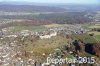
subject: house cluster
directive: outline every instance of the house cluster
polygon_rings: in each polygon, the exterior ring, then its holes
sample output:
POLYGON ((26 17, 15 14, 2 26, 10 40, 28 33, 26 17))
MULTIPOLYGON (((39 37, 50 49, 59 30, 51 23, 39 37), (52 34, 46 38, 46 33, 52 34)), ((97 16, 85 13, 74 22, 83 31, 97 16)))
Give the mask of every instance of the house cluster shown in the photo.
POLYGON ((41 32, 34 32, 27 30, 22 30, 19 34, 18 32, 19 35, 25 37, 30 35, 34 36, 33 35, 37 36, 41 39, 45 39, 50 38, 54 36, 57 36, 57 32, 54 30, 49 30, 41 32))
POLYGON ((90 30, 85 29, 79 24, 75 25, 69 25, 66 30, 69 31, 71 31, 72 34, 82 34, 88 32, 90 30))
POLYGON ((45 39, 50 38, 54 36, 58 36, 56 35, 61 34, 63 33, 64 35, 75 34, 80 34, 88 32, 90 30, 85 29, 79 24, 75 25, 68 25, 63 27, 51 28, 45 31, 39 32, 33 32, 29 30, 22 30, 21 32, 15 33, 11 32, 10 30, 14 29, 12 28, 14 27, 7 28, 3 28, 0 32, 0 37, 3 36, 13 34, 19 34, 21 36, 25 36, 23 37, 30 35, 35 35, 40 37, 40 39, 45 39))
POLYGON ((40 39, 43 39, 50 38, 57 35, 57 32, 52 32, 52 33, 40 35, 40 39))

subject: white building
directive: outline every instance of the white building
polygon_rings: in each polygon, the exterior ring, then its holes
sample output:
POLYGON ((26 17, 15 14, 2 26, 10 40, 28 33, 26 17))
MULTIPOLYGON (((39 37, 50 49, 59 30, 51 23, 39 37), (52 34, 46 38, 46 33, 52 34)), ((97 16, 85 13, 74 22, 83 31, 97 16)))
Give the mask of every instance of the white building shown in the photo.
POLYGON ((46 35, 40 36, 40 39, 45 39, 53 37, 51 36, 56 36, 57 34, 57 32, 53 32, 55 33, 51 33, 50 35, 46 35))

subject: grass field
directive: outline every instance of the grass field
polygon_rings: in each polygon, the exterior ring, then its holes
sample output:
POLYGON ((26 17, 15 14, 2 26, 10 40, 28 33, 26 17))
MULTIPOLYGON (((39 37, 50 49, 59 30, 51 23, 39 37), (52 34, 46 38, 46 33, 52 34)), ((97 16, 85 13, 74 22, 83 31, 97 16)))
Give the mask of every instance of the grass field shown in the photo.
POLYGON ((69 40, 60 36, 55 36, 57 37, 53 37, 48 39, 40 39, 36 41, 35 40, 32 44, 30 41, 26 41, 24 45, 24 50, 29 51, 27 50, 39 53, 50 53, 54 51, 54 49, 55 49, 60 46, 67 44, 68 41, 69 40))
POLYGON ((100 32, 94 31, 90 32, 87 33, 92 34, 93 33, 96 39, 100 41, 100 32))
POLYGON ((87 29, 91 29, 89 27, 94 25, 90 24, 85 24, 84 23, 83 28, 87 29))
POLYGON ((98 25, 92 25, 94 26, 92 26, 88 27, 93 29, 94 28, 100 28, 100 26, 98 25))
POLYGON ((93 33, 96 37, 96 35, 100 35, 100 32, 94 31, 90 31, 92 32, 88 32, 88 34, 92 34, 93 33))
MULTIPOLYGON (((56 37, 52 37, 48 39, 39 39, 33 42, 29 41, 29 39, 26 40, 22 48, 22 50, 27 51, 33 51, 33 54, 31 58, 35 58, 37 60, 42 58, 44 59, 40 60, 44 62, 49 55, 50 54, 52 54, 56 51, 54 50, 64 45, 66 45, 69 40, 66 38, 59 36, 54 36, 56 37), (46 53, 45 57, 43 57, 43 55, 41 54, 46 53)), ((66 54, 65 58, 68 57, 69 58, 73 58, 73 56, 67 53, 66 54)))
POLYGON ((42 31, 47 30, 47 28, 43 26, 22 26, 18 25, 17 27, 16 25, 12 31, 13 32, 19 32, 23 30, 29 30, 34 32, 38 32, 42 31))
POLYGON ((77 40, 77 39, 81 39, 86 43, 95 43, 96 41, 93 37, 88 34, 81 34, 79 35, 73 35, 73 38, 77 40))
POLYGON ((49 39, 42 39, 41 41, 41 39, 34 43, 36 45, 34 49, 32 50, 35 52, 44 52, 48 53, 53 51, 51 50, 55 50, 54 49, 65 44, 67 44, 68 39, 64 38, 60 36, 55 36, 57 37, 53 37, 49 39), (37 47, 38 47, 38 48, 37 49, 37 47))
POLYGON ((47 25, 43 25, 48 28, 59 27, 63 26, 64 25, 56 24, 51 24, 47 25))
POLYGON ((100 23, 96 23, 98 24, 85 24, 82 26, 86 29, 91 29, 96 28, 100 28, 100 23))
POLYGON ((95 37, 100 41, 100 35, 96 35, 95 37))

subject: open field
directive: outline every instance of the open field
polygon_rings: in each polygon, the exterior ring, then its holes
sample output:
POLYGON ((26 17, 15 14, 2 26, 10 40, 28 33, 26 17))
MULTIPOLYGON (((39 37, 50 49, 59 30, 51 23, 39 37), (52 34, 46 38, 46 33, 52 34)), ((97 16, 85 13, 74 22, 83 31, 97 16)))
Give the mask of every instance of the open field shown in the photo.
POLYGON ((78 35, 73 35, 73 38, 77 40, 77 39, 81 39, 82 40, 86 43, 95 43, 96 41, 93 37, 87 34, 82 34, 78 35))
POLYGON ((100 35, 97 35, 95 36, 97 40, 98 39, 100 42, 100 35))
POLYGON ((94 31, 90 32, 87 33, 91 34, 94 34, 95 38, 100 41, 100 32, 94 31))
POLYGON ((18 26, 14 26, 14 29, 10 31, 17 32, 19 32, 23 30, 29 30, 34 32, 38 32, 48 29, 46 28, 45 27, 41 25, 42 26, 24 26, 16 25, 18 26))
POLYGON ((100 32, 94 31, 90 31, 92 32, 88 32, 88 34, 92 34, 93 33, 95 35, 100 35, 100 32))
MULTIPOLYGON (((97 24, 89 24, 82 26, 87 29, 100 28, 100 23, 95 23, 97 24)), ((90 31, 92 32, 88 32, 88 34, 94 34, 94 37, 98 40, 100 41, 100 32, 94 31, 90 31)))
POLYGON ((100 25, 93 25, 95 26, 91 26, 88 28, 100 28, 100 25))
POLYGON ((100 28, 100 23, 95 23, 97 24, 84 24, 83 27, 87 29, 99 28, 100 28))
POLYGON ((100 23, 94 25, 99 26, 100 26, 100 23))
POLYGON ((50 52, 54 51, 54 49, 60 46, 67 44, 68 41, 69 40, 60 36, 55 36, 57 37, 53 37, 48 39, 40 39, 32 43, 28 42, 27 43, 27 47, 25 47, 25 50, 30 50, 34 52, 43 53, 52 53, 50 52), (32 45, 33 45, 33 46, 32 47, 32 45))
MULTIPOLYGON (((41 61, 45 61, 46 59, 49 55, 50 54, 52 54, 56 51, 54 50, 64 45, 67 45, 67 42, 70 40, 66 38, 61 36, 54 36, 56 37, 52 37, 48 39, 40 39, 36 40, 33 42, 29 41, 29 39, 26 39, 25 43, 24 44, 21 49, 25 51, 33 51, 33 55, 32 53, 33 56, 30 58, 38 58, 35 60, 43 58, 41 61), (43 56, 43 52, 44 53, 46 54, 44 58, 43 56)), ((73 58, 73 56, 67 53, 66 54, 65 58, 68 57, 69 58, 73 58)))
POLYGON ((57 24, 51 24, 47 25, 44 25, 45 27, 50 28, 57 27, 61 27, 63 25, 57 24))
POLYGON ((85 24, 84 23, 83 28, 87 29, 91 29, 89 27, 94 25, 89 24, 85 24))

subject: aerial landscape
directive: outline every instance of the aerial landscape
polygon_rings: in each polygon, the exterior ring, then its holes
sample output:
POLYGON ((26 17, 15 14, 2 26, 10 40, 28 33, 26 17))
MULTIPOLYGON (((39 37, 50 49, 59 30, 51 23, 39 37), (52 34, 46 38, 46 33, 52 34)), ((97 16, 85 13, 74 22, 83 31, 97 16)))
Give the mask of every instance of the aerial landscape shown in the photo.
POLYGON ((73 0, 67 2, 62 0, 62 2, 59 0, 54 0, 56 1, 51 0, 51 1, 46 0, 40 1, 36 0, 30 1, 32 0, 27 1, 21 0, 23 1, 17 0, 8 0, 6 1, 0 0, 0 66, 100 66, 100 1, 98 0, 88 0, 84 2, 84 0, 80 0, 73 2, 73 0))

